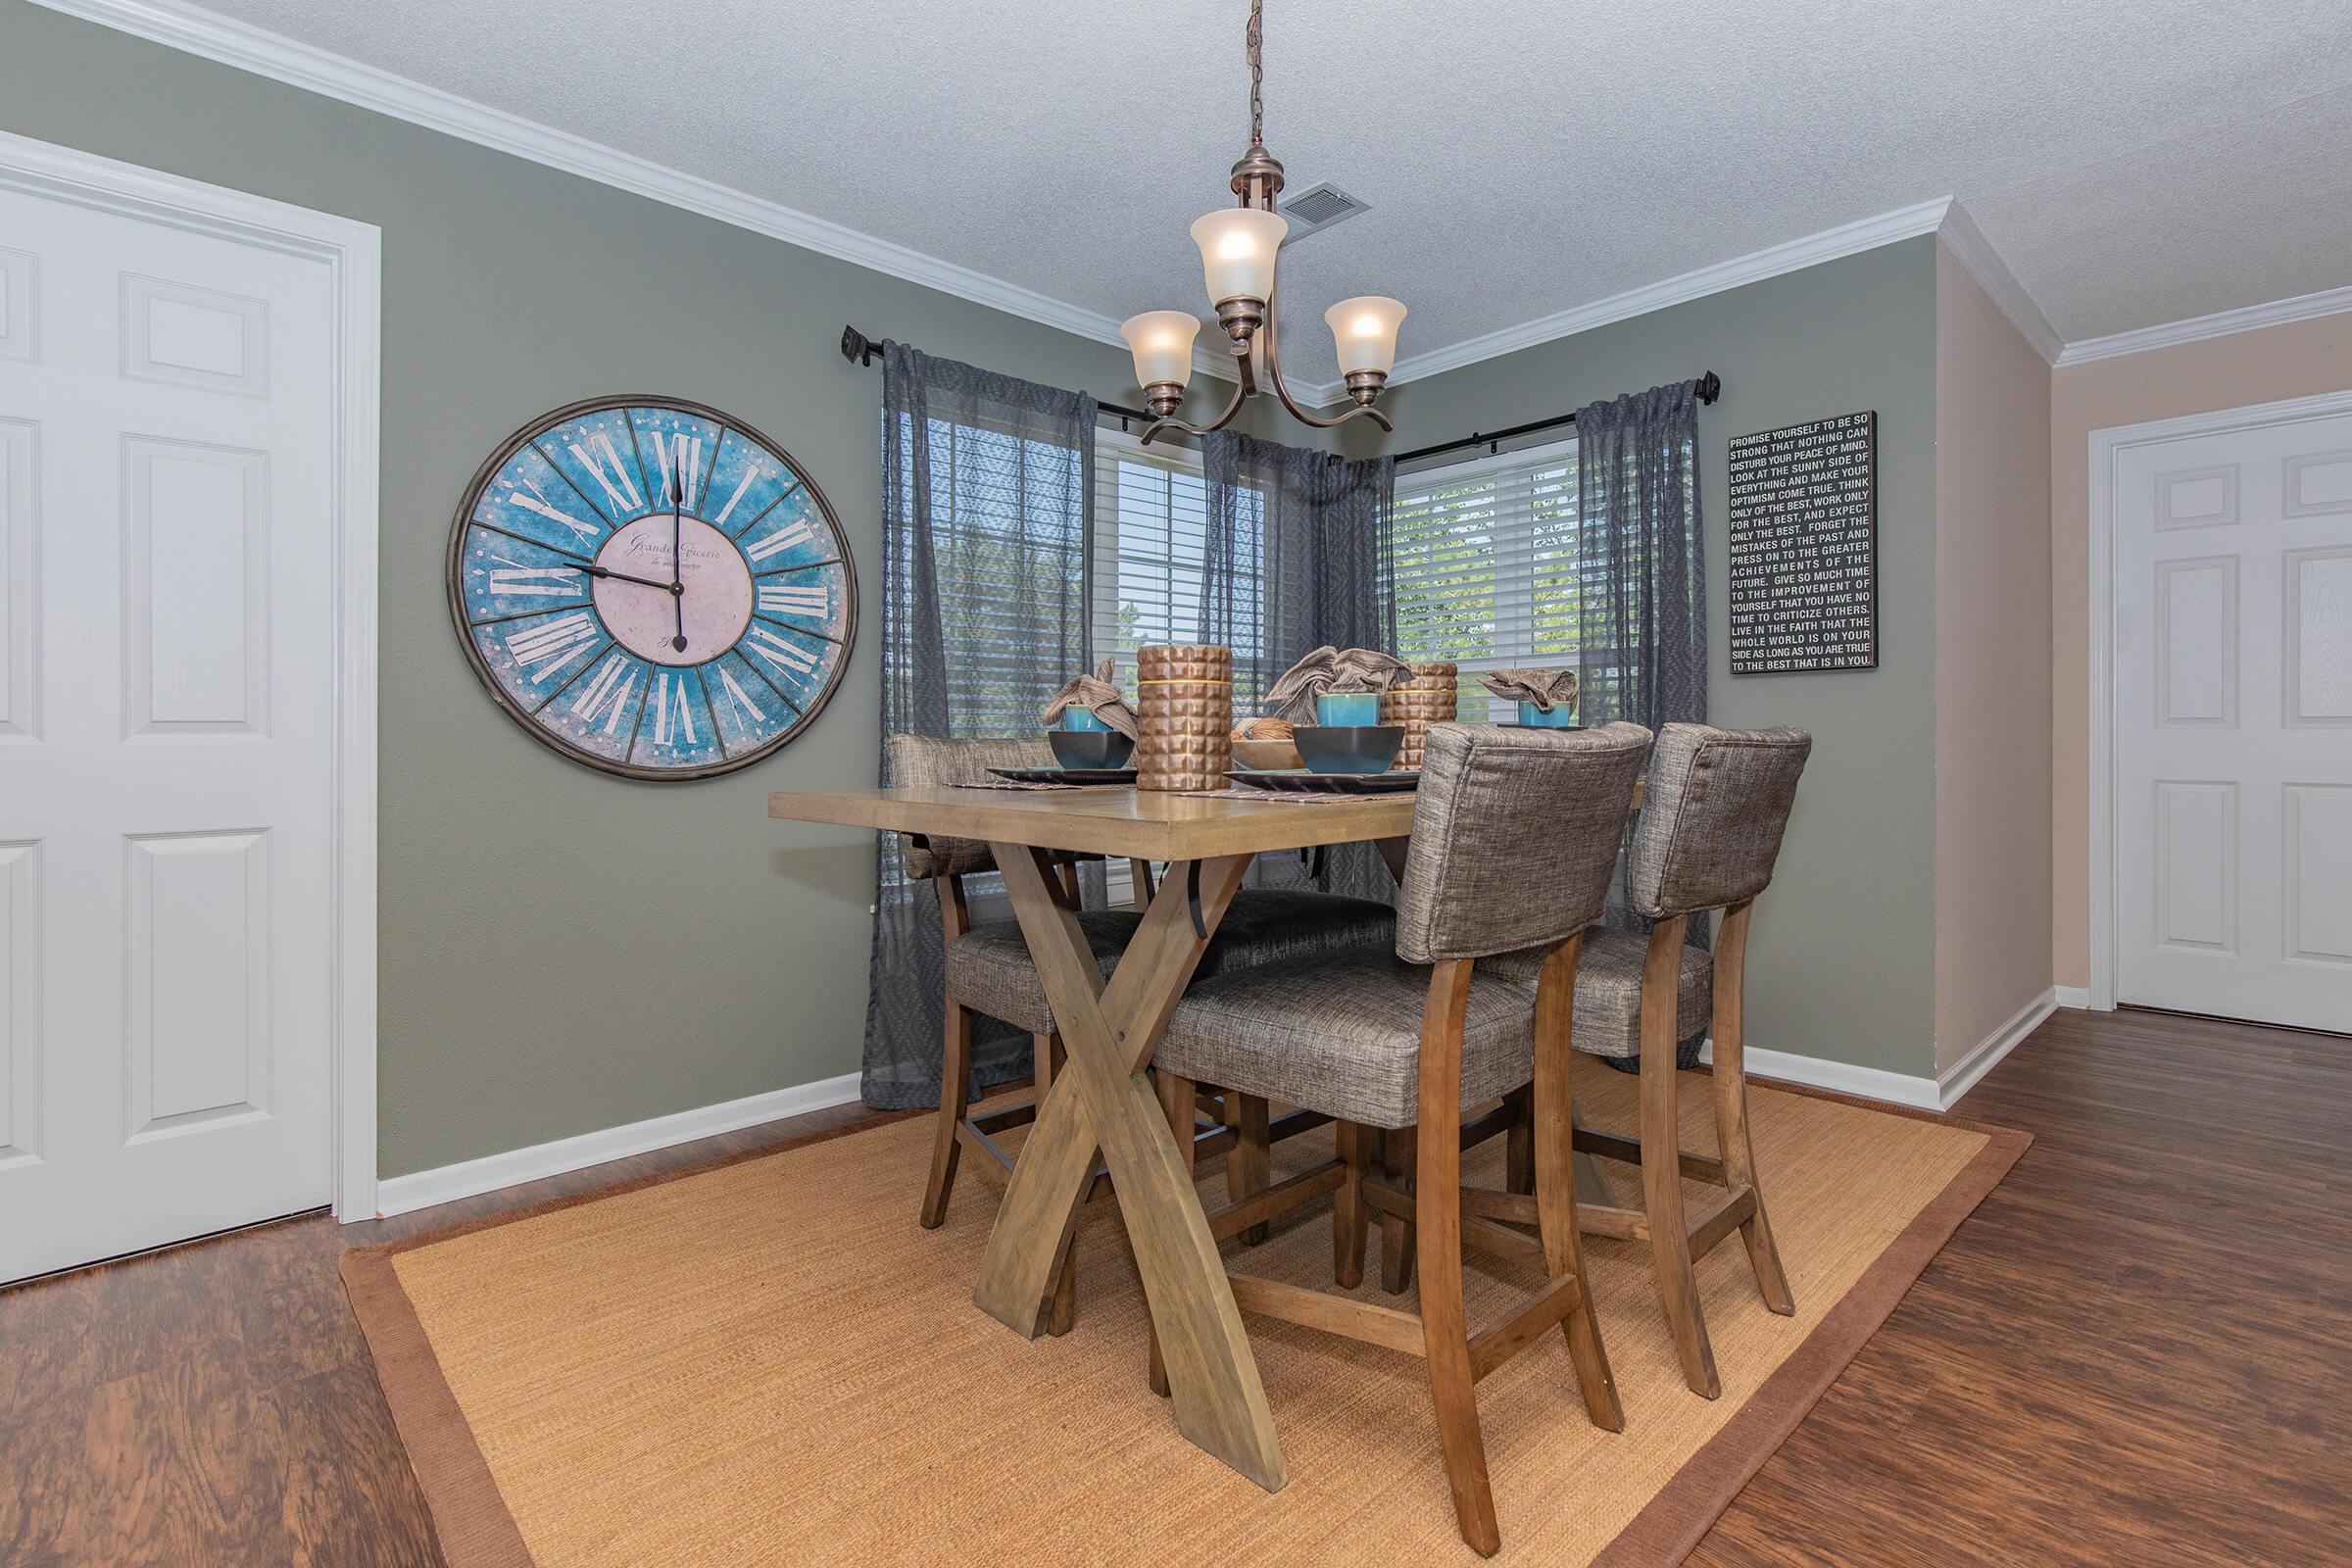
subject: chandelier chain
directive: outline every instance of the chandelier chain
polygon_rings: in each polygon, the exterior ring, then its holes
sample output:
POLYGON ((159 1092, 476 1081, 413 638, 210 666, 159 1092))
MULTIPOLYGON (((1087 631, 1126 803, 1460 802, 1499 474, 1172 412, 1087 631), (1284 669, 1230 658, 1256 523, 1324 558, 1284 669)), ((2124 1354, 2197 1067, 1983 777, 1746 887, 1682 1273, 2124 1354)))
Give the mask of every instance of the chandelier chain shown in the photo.
POLYGON ((1250 98, 1251 141, 1253 145, 1262 145, 1262 0, 1253 0, 1246 35, 1247 49, 1250 71, 1250 98))

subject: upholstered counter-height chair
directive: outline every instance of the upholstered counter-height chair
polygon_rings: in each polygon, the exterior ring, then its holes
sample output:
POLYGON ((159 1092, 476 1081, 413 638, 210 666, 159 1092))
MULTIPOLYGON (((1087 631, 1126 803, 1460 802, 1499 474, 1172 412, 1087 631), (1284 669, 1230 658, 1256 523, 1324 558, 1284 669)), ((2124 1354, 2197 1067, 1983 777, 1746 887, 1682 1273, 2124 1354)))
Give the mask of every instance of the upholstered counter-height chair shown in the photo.
POLYGON ((1475 1381, 1560 1325, 1590 1419, 1614 1432, 1623 1420, 1581 1267, 1572 1165, 1570 1082, 1574 991, 1584 932, 1601 913, 1650 732, 1623 722, 1585 732, 1441 724, 1428 731, 1394 945, 1262 967, 1196 983, 1179 1003, 1155 1057, 1162 1102, 1180 1134, 1191 1114, 1193 1081, 1205 1081, 1327 1113, 1338 1121, 1339 1157, 1209 1216, 1217 1237, 1333 1192, 1335 1278, 1346 1289, 1361 1283, 1369 1207, 1413 1220, 1419 1314, 1241 1274, 1231 1280, 1241 1308, 1426 1357, 1446 1471, 1464 1540, 1489 1555, 1499 1544, 1474 1393, 1475 1381), (1533 1082, 1535 1194, 1466 1189, 1460 1183, 1463 1106, 1508 1096, 1533 1082), (1465 1243, 1535 1260, 1546 1278, 1534 1295, 1474 1336, 1465 1322, 1461 1261, 1465 1243), (1410 1190, 1369 1170, 1375 1129, 1417 1128, 1410 1190), (1538 986, 1480 972, 1481 959, 1531 950, 1544 954, 1538 986), (1494 1219, 1536 1223, 1533 1236, 1494 1219))
MULTIPOLYGON (((1749 1135, 1743 1064, 1743 973, 1752 902, 1770 883, 1811 739, 1793 727, 1737 731, 1675 722, 1658 734, 1628 865, 1627 904, 1654 923, 1648 936, 1597 931, 1587 938, 1575 991, 1575 1048, 1593 1054, 1640 1058, 1640 1143, 1579 1127, 1577 1148, 1642 1165, 1644 1202, 1640 1209, 1586 1204, 1579 1216, 1586 1232, 1650 1243, 1665 1312, 1689 1387, 1711 1399, 1721 1391, 1692 1269, 1694 1260, 1738 1229, 1765 1303, 1774 1313, 1792 1314, 1793 1302, 1771 1231, 1749 1135), (1678 1118, 1677 1041, 1696 1033, 1712 1009, 1712 1090, 1719 1152, 1712 1157, 1681 1151, 1678 1118), (1726 1195, 1692 1218, 1685 1213, 1684 1176, 1723 1186, 1726 1195), (1685 945, 1688 923, 1724 910, 1711 955, 1685 945)), ((1521 957, 1522 975, 1533 976, 1532 956, 1521 957)))
MULTIPOLYGON (((928 1229, 943 1224, 962 1151, 968 1147, 1000 1180, 1012 1164, 991 1136, 1030 1122, 1058 1066, 1061 1048, 1050 1005, 1015 918, 972 922, 964 879, 997 869, 988 843, 945 836, 901 835, 903 862, 909 880, 933 880, 939 894, 945 950, 945 1001, 942 1097, 919 1222, 928 1229), (1035 1094, 974 1108, 970 1099, 973 1013, 1003 1020, 1032 1035, 1035 1094)), ((1289 890, 1247 890, 1236 896, 1195 973, 1199 977, 1391 938, 1395 915, 1390 906, 1373 901, 1289 890)), ((1048 743, 1041 739, 945 740, 901 733, 889 739, 893 779, 906 787, 987 782, 992 768, 1053 765, 1048 743)), ((1198 1128, 1200 1155, 1227 1153, 1230 1192, 1238 1198, 1262 1190, 1267 1180, 1269 1141, 1318 1125, 1321 1117, 1296 1116, 1272 1124, 1263 1100, 1228 1096, 1222 1121, 1198 1128)), ((1063 857, 1059 889, 1105 972, 1115 965, 1142 917, 1136 909, 1082 909, 1077 862, 1089 857, 1063 857)), ((1075 1276, 1065 1260, 1048 1319, 1049 1332, 1065 1332, 1071 1321, 1075 1276)), ((1131 861, 1138 905, 1151 896, 1151 866, 1131 861)))

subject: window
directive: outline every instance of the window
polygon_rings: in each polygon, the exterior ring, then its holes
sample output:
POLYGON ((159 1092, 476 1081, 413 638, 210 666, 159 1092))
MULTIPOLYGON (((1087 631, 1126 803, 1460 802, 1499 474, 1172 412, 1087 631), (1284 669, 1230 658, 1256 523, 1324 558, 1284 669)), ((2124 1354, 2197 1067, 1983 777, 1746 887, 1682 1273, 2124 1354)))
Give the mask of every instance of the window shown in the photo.
POLYGON ((1513 718, 1516 712, 1483 687, 1478 673, 1501 667, 1569 664, 1577 661, 1579 628, 1577 443, 1571 440, 1399 476, 1396 490, 1394 575, 1400 658, 1407 660, 1453 660, 1461 666, 1459 712, 1465 720, 1513 718))
MULTIPOLYGON (((1096 657, 1116 659, 1115 682, 1132 692, 1137 678, 1136 649, 1146 644, 1198 641, 1201 634, 1202 564, 1207 523, 1206 486, 1198 450, 1143 445, 1129 434, 1104 430, 1098 433, 1092 638, 1096 657)), ((1247 491, 1241 501, 1239 559, 1250 564, 1237 574, 1232 641, 1235 647, 1237 714, 1252 711, 1257 693, 1249 689, 1260 630, 1256 495, 1247 491)))

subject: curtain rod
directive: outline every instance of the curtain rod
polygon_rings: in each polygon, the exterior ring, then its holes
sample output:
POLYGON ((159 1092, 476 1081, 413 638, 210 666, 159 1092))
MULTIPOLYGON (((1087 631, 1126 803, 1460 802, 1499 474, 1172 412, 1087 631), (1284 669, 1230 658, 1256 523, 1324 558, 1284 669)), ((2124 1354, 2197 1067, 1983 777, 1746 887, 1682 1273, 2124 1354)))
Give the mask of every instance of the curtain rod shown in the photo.
MULTIPOLYGON (((1494 446, 1501 441, 1574 424, 1577 416, 1574 412, 1549 418, 1532 421, 1490 432, 1475 432, 1465 437, 1422 447, 1397 455, 1396 462, 1401 464, 1457 450, 1482 445, 1494 446)), ((1721 384, 1717 372, 1709 371, 1696 378, 1694 395, 1701 405, 1712 405, 1720 398, 1721 384)))
MULTIPOLYGON (((868 367, 882 351, 882 342, 868 337, 853 326, 845 326, 840 345, 844 359, 859 367, 868 367)), ((1131 420, 1152 421, 1154 416, 1148 412, 1116 404, 1098 401, 1098 411, 1101 416, 1118 418, 1124 423, 1131 420)))
MULTIPOLYGON (((1398 465, 1477 445, 1494 445, 1508 439, 1573 424, 1577 416, 1573 413, 1488 432, 1476 432, 1461 438, 1418 448, 1396 457, 1398 465)), ((839 346, 846 362, 868 368, 883 346, 853 326, 845 326, 839 346)), ((1711 405, 1720 397, 1721 385, 1717 372, 1707 371, 1695 380, 1695 397, 1700 404, 1711 405)), ((1100 414, 1123 420, 1151 420, 1153 416, 1146 412, 1111 403, 1097 402, 1100 414)))

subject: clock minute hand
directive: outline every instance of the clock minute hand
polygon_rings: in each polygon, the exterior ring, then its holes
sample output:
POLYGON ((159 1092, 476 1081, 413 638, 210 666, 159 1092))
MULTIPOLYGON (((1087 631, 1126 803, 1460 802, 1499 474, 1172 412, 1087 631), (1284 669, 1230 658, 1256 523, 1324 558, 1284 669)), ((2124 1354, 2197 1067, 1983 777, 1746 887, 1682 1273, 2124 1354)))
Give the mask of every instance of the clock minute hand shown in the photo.
POLYGON ((682 489, 686 474, 684 464, 684 443, 682 436, 675 445, 674 466, 675 470, 671 486, 673 502, 673 567, 671 588, 675 620, 675 634, 672 641, 673 649, 683 653, 689 644, 683 630, 682 529, 682 489))

